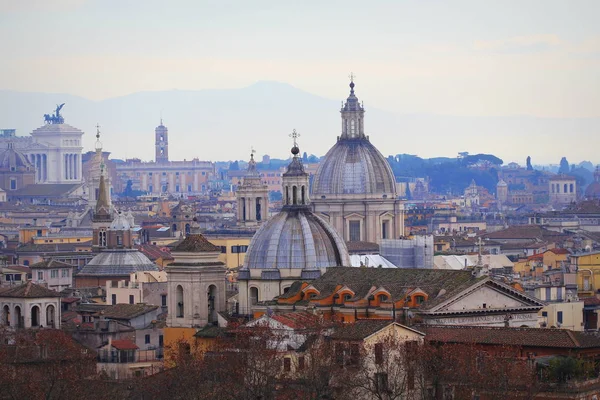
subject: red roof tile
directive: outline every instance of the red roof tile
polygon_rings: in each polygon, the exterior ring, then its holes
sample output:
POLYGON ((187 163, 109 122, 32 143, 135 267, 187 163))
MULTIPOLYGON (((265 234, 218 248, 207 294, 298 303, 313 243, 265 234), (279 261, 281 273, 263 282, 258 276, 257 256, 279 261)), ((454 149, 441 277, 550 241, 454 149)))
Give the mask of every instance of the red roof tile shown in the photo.
POLYGON ((111 345, 113 347, 119 350, 135 350, 139 348, 137 345, 130 340, 124 339, 120 339, 122 340, 112 340, 111 345))

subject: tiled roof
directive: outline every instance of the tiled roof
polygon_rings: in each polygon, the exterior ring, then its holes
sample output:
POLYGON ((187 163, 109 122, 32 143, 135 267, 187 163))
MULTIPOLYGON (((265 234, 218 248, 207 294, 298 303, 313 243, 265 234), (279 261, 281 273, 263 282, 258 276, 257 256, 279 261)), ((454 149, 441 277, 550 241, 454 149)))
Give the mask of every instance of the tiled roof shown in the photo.
POLYGON ((303 311, 297 311, 295 312, 283 313, 279 313, 271 315, 270 318, 275 320, 286 326, 287 326, 293 329, 304 329, 317 326, 322 322, 319 316, 309 312, 303 311))
POLYGON ((190 234, 180 243, 172 250, 175 252, 219 252, 221 251, 220 247, 214 245, 207 240, 203 235, 199 234, 190 234))
MULTIPOLYGON (((412 290, 419 288, 429 295, 428 300, 420 306, 425 310, 438 305, 487 277, 474 278, 470 271, 457 270, 416 269, 394 268, 369 268, 331 267, 321 277, 310 282, 320 293, 319 298, 328 297, 340 285, 349 287, 355 294, 355 298, 363 298, 375 287, 382 287, 389 291, 393 301, 401 300, 412 290)), ((288 291, 290 297, 293 288, 299 286, 291 287, 288 291)))
POLYGON ((159 247, 155 245, 149 244, 137 245, 137 249, 145 255, 152 261, 154 261, 160 258, 164 260, 172 260, 173 258, 170 253, 170 252, 163 250, 159 247))
POLYGON ((157 306, 142 304, 116 304, 106 307, 101 313, 105 318, 114 319, 119 319, 128 320, 160 308, 157 306))
POLYGON ((394 320, 385 320, 370 319, 366 320, 359 320, 354 323, 349 323, 335 328, 331 338, 337 340, 362 340, 375 333, 394 323, 394 320))
POLYGON ((363 241, 352 241, 350 242, 346 242, 347 248, 349 252, 358 252, 363 251, 374 252, 379 253, 380 248, 378 244, 376 243, 369 242, 363 241))
POLYGON ((46 260, 36 263, 32 265, 31 266, 32 269, 41 269, 62 268, 75 268, 75 266, 74 265, 63 262, 53 259, 46 259, 46 260))
POLYGON ((570 254, 568 250, 563 248, 551 248, 553 249, 549 249, 548 251, 558 255, 563 254, 570 254))
MULTIPOLYGON (((84 244, 82 241, 78 243, 58 243, 38 244, 28 243, 18 247, 16 250, 18 253, 31 252, 48 252, 48 253, 60 251, 74 251, 77 246, 84 244)), ((87 241, 90 243, 92 241, 87 241)))
POLYGON ((524 240, 531 239, 542 239, 551 236, 564 236, 561 233, 548 230, 537 225, 513 225, 505 229, 495 232, 485 234, 484 237, 487 238, 500 240, 505 239, 520 239, 524 240))
POLYGON ((121 339, 117 340, 112 340, 110 345, 118 350, 136 350, 140 348, 134 343, 130 340, 124 339, 121 339))
POLYGON ((586 297, 588 298, 583 298, 584 306, 596 306, 600 305, 600 298, 594 297, 586 297))
POLYGON ((11 197, 28 196, 60 197, 65 197, 71 192, 82 184, 31 184, 10 193, 11 197))
POLYGON ((468 326, 420 326, 419 329, 426 333, 426 340, 447 343, 459 343, 537 347, 564 348, 600 348, 600 336, 593 334, 562 329, 518 328, 494 327, 468 326))
POLYGON ((0 297, 9 298, 39 298, 56 297, 60 297, 59 293, 53 290, 48 289, 44 287, 33 283, 30 281, 22 285, 5 289, 0 292, 0 297))

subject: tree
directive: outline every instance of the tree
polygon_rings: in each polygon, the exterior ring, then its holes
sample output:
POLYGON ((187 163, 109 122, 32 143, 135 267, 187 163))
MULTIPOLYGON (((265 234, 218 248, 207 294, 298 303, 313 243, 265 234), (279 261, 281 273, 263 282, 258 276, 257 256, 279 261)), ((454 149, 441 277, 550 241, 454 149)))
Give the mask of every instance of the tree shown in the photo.
POLYGON ((560 161, 560 166, 558 172, 560 174, 568 174, 570 170, 570 166, 568 161, 567 161, 566 157, 562 157, 560 161))
POLYGON ((96 376, 96 363, 94 354, 76 342, 66 333, 60 330, 50 329, 43 329, 35 331, 25 330, 12 332, 7 330, 0 332, 0 367, 0 375, 2 379, 2 398, 22 399, 25 393, 29 399, 79 399, 86 385, 85 381, 96 376))
POLYGON ((531 158, 529 155, 526 160, 527 170, 532 171, 530 170, 534 170, 533 169, 531 162, 531 158))

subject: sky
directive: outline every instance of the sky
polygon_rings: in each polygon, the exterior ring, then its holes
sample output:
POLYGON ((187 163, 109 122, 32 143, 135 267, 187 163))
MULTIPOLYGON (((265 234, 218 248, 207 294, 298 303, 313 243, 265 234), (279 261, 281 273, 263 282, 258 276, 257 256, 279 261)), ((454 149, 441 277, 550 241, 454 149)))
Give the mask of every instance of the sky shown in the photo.
POLYGON ((143 91, 241 88, 263 80, 281 81, 326 98, 340 99, 339 82, 353 72, 363 94, 368 94, 369 106, 397 113, 429 113, 458 116, 479 116, 600 117, 600 0, 459 0, 329 1, 165 0, 0 0, 0 89, 71 94, 97 100, 143 91))

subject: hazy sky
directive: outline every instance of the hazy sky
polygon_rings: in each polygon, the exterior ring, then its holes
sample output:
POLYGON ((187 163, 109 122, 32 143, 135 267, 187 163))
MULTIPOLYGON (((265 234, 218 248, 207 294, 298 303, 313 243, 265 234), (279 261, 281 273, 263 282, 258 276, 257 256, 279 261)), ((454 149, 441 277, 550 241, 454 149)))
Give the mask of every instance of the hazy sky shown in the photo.
POLYGON ((357 76, 363 98, 368 98, 369 106, 402 113, 417 112, 477 116, 504 115, 531 115, 549 117, 600 117, 600 0, 492 0, 298 1, 239 1, 27 0, 0 0, 0 88, 20 91, 63 92, 98 100, 139 91, 175 89, 238 88, 260 80, 281 81, 326 98, 341 99, 340 84, 353 71, 357 76))

